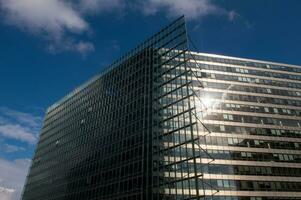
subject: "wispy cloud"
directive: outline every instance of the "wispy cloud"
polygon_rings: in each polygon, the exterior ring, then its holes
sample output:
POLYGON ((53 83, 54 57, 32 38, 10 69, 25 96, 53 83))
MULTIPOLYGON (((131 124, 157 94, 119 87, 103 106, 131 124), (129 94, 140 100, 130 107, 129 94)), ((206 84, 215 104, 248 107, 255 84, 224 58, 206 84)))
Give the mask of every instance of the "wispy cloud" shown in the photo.
POLYGON ((233 10, 227 13, 229 21, 233 21, 234 20, 238 17, 241 16, 235 11, 233 10))
POLYGON ((14 196, 13 198, 15 190, 13 189, 6 188, 2 187, 0 187, 0 199, 3 200, 13 200, 14 196))
POLYGON ((52 53, 56 53, 64 51, 70 51, 77 52, 84 55, 95 50, 94 44, 90 41, 79 39, 83 36, 89 36, 92 30, 89 24, 85 18, 85 16, 93 14, 101 14, 110 11, 123 11, 126 5, 124 0, 75 0, 73 1, 67 0, 0 0, 0 11, 2 19, 6 24, 18 27, 20 29, 38 36, 46 40, 48 44, 46 49, 52 53))
POLYGON ((74 39, 70 38, 66 38, 64 42, 57 44, 59 43, 53 43, 48 45, 48 51, 52 53, 59 53, 63 51, 67 51, 80 53, 81 55, 85 55, 95 50, 94 44, 90 42, 82 41, 75 41, 74 39))
MULTIPOLYGON (((56 47, 58 51, 59 50, 77 50, 81 53, 95 49, 93 48, 69 48, 70 44, 66 48, 65 41, 67 39, 69 43, 72 42, 72 46, 81 46, 82 43, 76 40, 69 40, 70 34, 80 34, 89 31, 89 25, 80 14, 68 1, 56 0, 0 0, 0 6, 1 6, 5 22, 8 24, 16 26, 23 30, 40 36, 46 39, 51 45, 56 47)), ((85 42, 86 44, 93 45, 93 43, 85 42)))
POLYGON ((159 12, 166 13, 167 17, 173 17, 173 18, 178 16, 185 15, 188 20, 192 20, 199 19, 206 16, 211 15, 222 15, 232 19, 234 19, 234 11, 228 11, 224 9, 213 3, 213 1, 209 0, 184 0, 186 1, 180 0, 147 0, 142 3, 142 12, 147 15, 153 15, 158 13, 159 12))
POLYGON ((112 16, 120 15, 122 16, 130 11, 137 12, 143 15, 154 15, 160 13, 173 18, 184 15, 190 20, 196 20, 209 15, 218 15, 223 16, 232 21, 239 15, 234 11, 229 11, 217 5, 214 1, 210 0, 146 0, 144 1, 134 0, 129 1, 121 0, 36 0, 0 0, 0 16, 5 23, 9 25, 15 26, 25 31, 44 38, 48 43, 47 48, 50 52, 55 53, 63 51, 70 51, 77 52, 81 54, 86 54, 95 50, 93 42, 81 38, 89 38, 93 32, 93 29, 87 20, 87 16, 96 15, 112 14, 112 16))
POLYGON ((32 144, 36 143, 38 137, 38 133, 42 122, 42 118, 38 116, 34 116, 34 115, 13 110, 8 108, 2 107, 0 107, 0 135, 1 135, 6 138, 14 139, 18 140, 32 144))
MULTIPOLYGON (((14 153, 20 151, 25 151, 25 148, 21 146, 14 145, 20 143, 18 142, 14 144, 8 143, 7 144, 6 139, 11 139, 8 141, 17 140, 29 144, 34 144, 37 142, 38 134, 43 119, 39 116, 28 113, 22 112, 4 107, 0 107, 0 136, 1 142, 0 151, 7 153, 14 153)), ((29 166, 30 166, 30 160, 26 158, 22 159, 8 160, 0 158, 0 200, 19 200, 29 166)))
POLYGON ((43 31, 58 37, 66 30, 73 32, 81 32, 88 29, 88 25, 74 9, 70 5, 63 1, 55 0, 16 0, 2 0, 2 6, 7 12, 7 20, 12 23, 16 23, 18 26, 22 26, 30 31, 35 32, 39 32, 43 31))
POLYGON ((9 118, 9 119, 17 121, 23 124, 26 124, 31 127, 35 127, 40 126, 41 118, 40 116, 35 116, 31 114, 27 113, 21 112, 4 107, 0 107, 0 114, 4 117, 9 118))
POLYGON ((12 161, 5 160, 0 158, 0 199, 3 200, 19 200, 26 177, 30 164, 30 160, 28 159, 19 159, 12 161))
POLYGON ((115 11, 124 12, 124 10, 133 10, 137 12, 141 13, 145 15, 155 15, 159 13, 165 14, 169 18, 175 18, 180 16, 185 15, 188 20, 196 20, 209 15, 216 15, 223 16, 229 20, 229 21, 233 21, 237 16, 239 16, 237 12, 233 10, 227 10, 219 6, 212 0, 148 0, 141 1, 135 0, 130 1, 120 0, 79 0, 79 8, 86 13, 102 14, 104 12, 111 11, 115 11))
POLYGON ((9 144, 4 144, 2 148, 0 148, 2 150, 7 153, 12 153, 20 151, 25 151, 25 148, 22 147, 9 144))
POLYGON ((126 4, 127 5, 125 0, 79 0, 78 7, 81 12, 85 14, 97 14, 105 12, 116 11, 124 11, 122 10, 126 8, 126 4))

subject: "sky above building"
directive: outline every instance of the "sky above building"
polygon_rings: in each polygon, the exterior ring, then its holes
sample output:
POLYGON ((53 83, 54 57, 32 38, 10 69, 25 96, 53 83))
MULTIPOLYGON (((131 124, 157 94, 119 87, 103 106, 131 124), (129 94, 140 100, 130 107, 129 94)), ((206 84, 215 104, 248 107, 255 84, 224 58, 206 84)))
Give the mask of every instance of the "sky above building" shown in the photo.
POLYGON ((127 1, 123 0, 0 0, 0 152, 0 200, 15 200, 20 195, 42 123, 44 114, 47 107, 96 74, 106 68, 110 63, 157 31, 163 26, 182 15, 186 17, 189 36, 197 47, 200 52, 210 53, 301 65, 301 1, 297 0, 284 1, 276 0, 233 0, 229 1, 225 0, 216 1, 210 0, 131 0, 127 1))

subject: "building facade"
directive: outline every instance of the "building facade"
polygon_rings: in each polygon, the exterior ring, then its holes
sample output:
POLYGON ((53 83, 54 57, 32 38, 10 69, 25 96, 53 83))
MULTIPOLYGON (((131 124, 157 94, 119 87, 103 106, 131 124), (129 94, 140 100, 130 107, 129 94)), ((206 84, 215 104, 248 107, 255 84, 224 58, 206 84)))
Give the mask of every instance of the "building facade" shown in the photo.
MULTIPOLYGON (((200 93, 202 121, 210 132, 201 143, 214 160, 206 166, 203 172, 205 182, 220 191, 214 195, 217 200, 219 196, 228 196, 220 199, 249 199, 254 200, 277 199, 301 199, 301 157, 300 153, 301 131, 301 67, 291 65, 254 60, 199 53, 192 53, 194 60, 190 64, 200 72, 203 86, 200 93)), ((208 160, 201 158, 205 164, 208 160)))
POLYGON ((193 52, 189 50, 186 30, 185 19, 181 17, 151 37, 114 63, 109 68, 50 107, 47 111, 36 150, 23 192, 22 200, 87 200, 110 199, 118 200, 153 199, 191 199, 240 200, 301 199, 301 67, 283 64, 193 52))

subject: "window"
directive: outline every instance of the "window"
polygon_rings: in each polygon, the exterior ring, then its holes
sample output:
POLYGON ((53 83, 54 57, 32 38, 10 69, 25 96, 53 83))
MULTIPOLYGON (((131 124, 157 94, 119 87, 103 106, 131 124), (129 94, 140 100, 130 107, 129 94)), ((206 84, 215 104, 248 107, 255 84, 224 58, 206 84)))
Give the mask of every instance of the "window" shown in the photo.
POLYGON ((223 118, 226 120, 233 120, 233 115, 225 114, 223 114, 223 118))
POLYGON ((225 187, 227 187, 228 189, 229 185, 229 181, 227 180, 223 180, 224 186, 225 187))
POLYGON ((228 144, 232 145, 233 143, 233 142, 232 138, 228 138, 228 144))
POLYGON ((219 187, 223 187, 223 181, 221 180, 217 180, 217 186, 219 187))

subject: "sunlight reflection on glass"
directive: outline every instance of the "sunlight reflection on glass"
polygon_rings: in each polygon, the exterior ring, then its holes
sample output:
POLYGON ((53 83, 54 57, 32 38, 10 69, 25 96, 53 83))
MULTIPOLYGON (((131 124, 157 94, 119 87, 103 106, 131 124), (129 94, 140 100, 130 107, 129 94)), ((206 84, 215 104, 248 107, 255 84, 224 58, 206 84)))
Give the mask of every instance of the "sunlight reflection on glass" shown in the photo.
POLYGON ((207 94, 203 97, 200 97, 202 98, 196 100, 196 103, 197 113, 199 117, 204 118, 208 115, 210 115, 213 110, 217 109, 220 103, 221 102, 217 99, 212 98, 211 96, 207 94))

